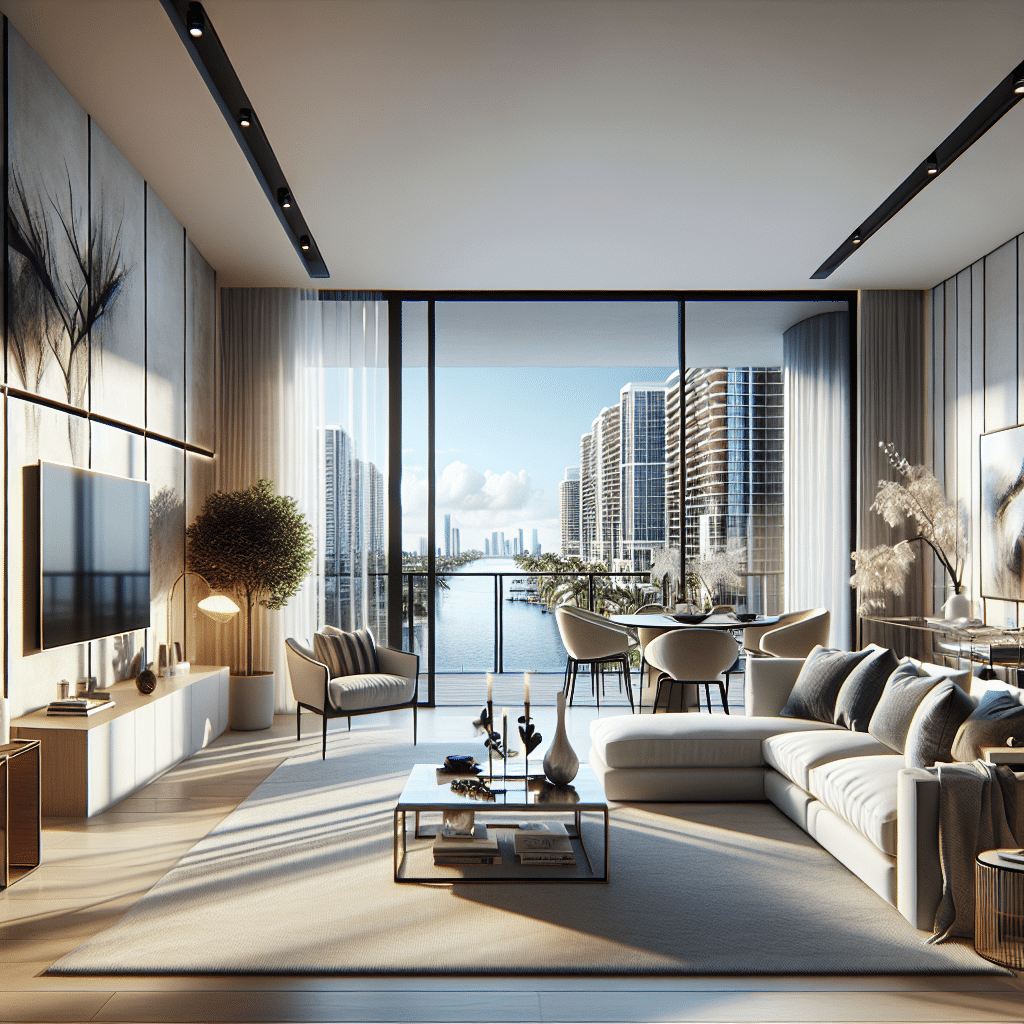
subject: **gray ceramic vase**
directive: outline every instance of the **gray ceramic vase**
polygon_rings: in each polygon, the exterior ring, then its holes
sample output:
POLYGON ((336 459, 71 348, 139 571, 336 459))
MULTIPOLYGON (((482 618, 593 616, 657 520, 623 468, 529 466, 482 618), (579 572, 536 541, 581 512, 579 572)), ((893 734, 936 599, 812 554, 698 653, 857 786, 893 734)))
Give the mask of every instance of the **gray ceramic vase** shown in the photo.
POLYGON ((566 701, 564 693, 559 693, 557 699, 558 720, 554 739, 544 758, 543 766, 546 777, 556 786, 566 786, 576 777, 579 767, 579 760, 568 740, 565 728, 565 715, 566 701))

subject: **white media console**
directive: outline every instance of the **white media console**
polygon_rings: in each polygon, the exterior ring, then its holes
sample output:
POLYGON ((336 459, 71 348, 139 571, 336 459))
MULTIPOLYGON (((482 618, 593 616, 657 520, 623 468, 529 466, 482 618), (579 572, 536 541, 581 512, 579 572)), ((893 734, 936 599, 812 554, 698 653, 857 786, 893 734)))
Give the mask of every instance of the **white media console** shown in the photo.
POLYGON ((158 679, 154 693, 142 695, 131 680, 110 687, 114 707, 84 718, 47 716, 45 708, 11 721, 12 737, 40 740, 42 772, 42 814, 50 816, 93 816, 150 782, 179 761, 203 748, 228 727, 229 668, 225 667, 194 667, 190 674, 158 679))

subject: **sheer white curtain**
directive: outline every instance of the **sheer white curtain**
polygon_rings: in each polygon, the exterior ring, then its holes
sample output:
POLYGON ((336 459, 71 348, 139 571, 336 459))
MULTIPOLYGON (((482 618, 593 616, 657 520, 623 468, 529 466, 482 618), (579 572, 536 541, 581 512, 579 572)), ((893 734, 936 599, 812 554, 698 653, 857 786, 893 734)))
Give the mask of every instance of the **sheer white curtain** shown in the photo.
MULTIPOLYGON (((263 477, 273 482, 276 493, 292 497, 312 525, 317 546, 313 572, 283 610, 271 611, 261 608, 254 614, 254 666, 275 672, 277 711, 294 710, 286 668, 283 639, 289 636, 311 638, 320 618, 323 521, 323 412, 322 305, 316 291, 283 289, 224 289, 221 293, 221 333, 222 381, 216 471, 217 489, 227 491, 242 490, 263 477)), ((244 662, 244 631, 237 620, 212 628, 214 664, 228 664, 236 671, 244 662)))
POLYGON ((345 629, 369 627, 379 642, 387 643, 386 574, 388 431, 388 338, 387 303, 381 300, 340 298, 333 292, 323 292, 323 359, 326 389, 325 410, 328 445, 327 494, 328 519, 325 535, 325 577, 323 622, 345 629))
POLYGON ((785 332, 783 353, 786 441, 785 476, 785 602, 788 610, 825 606, 831 613, 833 646, 850 649, 851 504, 852 482, 850 477, 851 427, 850 329, 848 313, 826 313, 807 319, 785 332))
MULTIPOLYGON (((298 594, 279 611, 260 609, 255 620, 255 664, 275 673, 277 711, 295 710, 286 669, 284 638, 292 636, 312 641, 312 634, 327 621, 354 629, 368 624, 380 638, 386 618, 387 304, 374 298, 346 298, 344 293, 281 289, 226 289, 221 292, 222 397, 216 466, 218 490, 240 490, 265 477, 273 482, 277 493, 293 497, 313 528, 316 545, 315 567, 298 594), (338 598, 336 566, 344 565, 347 617, 342 623, 330 613, 338 598)), ((238 667, 243 661, 243 631, 236 622, 206 629, 212 663, 238 667)))

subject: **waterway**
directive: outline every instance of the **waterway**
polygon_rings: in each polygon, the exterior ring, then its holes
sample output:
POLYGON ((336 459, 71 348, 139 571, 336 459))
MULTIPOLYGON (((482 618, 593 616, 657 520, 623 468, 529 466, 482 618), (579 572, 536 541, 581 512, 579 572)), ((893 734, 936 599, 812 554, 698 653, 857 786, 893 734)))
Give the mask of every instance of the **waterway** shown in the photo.
MULTIPOLYGON (((435 671, 439 673, 483 672, 495 670, 495 577, 468 575, 474 573, 515 573, 519 571, 513 559, 482 558, 447 576, 449 590, 438 589, 436 614, 435 671)), ((504 597, 501 603, 503 622, 503 670, 508 673, 532 670, 561 673, 565 668, 566 653, 560 639, 554 614, 542 612, 540 605, 510 599, 513 586, 513 576, 504 576, 504 597)), ((425 620, 414 623, 415 650, 421 657, 421 666, 426 664, 427 624, 425 620)), ((404 640, 409 640, 406 626, 404 640)))

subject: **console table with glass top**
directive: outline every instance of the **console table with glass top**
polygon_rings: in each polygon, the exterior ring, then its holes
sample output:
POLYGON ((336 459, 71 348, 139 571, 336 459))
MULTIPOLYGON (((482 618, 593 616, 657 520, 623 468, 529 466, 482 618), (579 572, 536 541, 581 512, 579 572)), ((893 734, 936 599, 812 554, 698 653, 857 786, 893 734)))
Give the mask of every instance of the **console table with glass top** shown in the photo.
POLYGON ((859 616, 859 646, 863 647, 863 623, 873 623, 930 636, 933 655, 953 662, 968 661, 994 667, 1024 669, 1024 630, 1013 630, 983 625, 969 626, 936 618, 859 616))
POLYGON ((496 798, 487 801, 451 792, 451 781, 469 776, 444 775, 435 764, 415 764, 394 810, 393 843, 394 881, 398 883, 476 883, 543 882, 608 883, 609 874, 609 810, 603 787, 589 764, 582 763, 571 786, 555 787, 540 777, 488 780, 496 798), (474 810, 478 823, 482 817, 500 816, 500 820, 486 823, 498 832, 501 863, 487 865, 434 866, 432 849, 437 827, 420 825, 420 814, 474 810), (576 866, 518 865, 508 835, 514 834, 521 819, 570 814, 574 820, 565 826, 576 854, 576 866), (603 821, 603 871, 597 875, 582 831, 582 816, 586 813, 600 815, 603 821), (406 820, 408 814, 415 814, 415 828, 409 832, 406 820))

